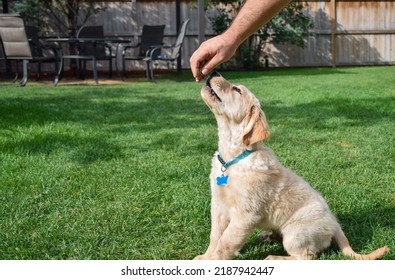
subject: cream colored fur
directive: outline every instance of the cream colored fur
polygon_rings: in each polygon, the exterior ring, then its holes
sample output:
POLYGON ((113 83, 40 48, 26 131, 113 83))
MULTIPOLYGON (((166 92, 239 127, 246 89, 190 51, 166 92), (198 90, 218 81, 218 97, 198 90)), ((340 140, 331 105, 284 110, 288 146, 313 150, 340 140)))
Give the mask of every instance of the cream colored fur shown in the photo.
POLYGON ((217 186, 215 178, 222 174, 221 166, 216 153, 212 160, 212 167, 210 176, 211 186, 211 225, 210 244, 204 255, 199 255, 194 259, 231 259, 236 256, 248 237, 255 228, 262 228, 269 229, 282 236, 283 245, 289 256, 268 256, 267 259, 313 259, 321 251, 328 247, 334 238, 344 254, 356 259, 375 259, 380 257, 388 251, 388 247, 382 247, 367 255, 361 255, 354 252, 351 247, 340 226, 322 196, 310 186, 307 182, 290 170, 281 165, 272 151, 263 145, 262 141, 269 137, 268 125, 264 114, 256 97, 246 87, 239 85, 232 85, 216 73, 207 81, 207 85, 202 88, 201 95, 203 99, 215 116, 218 126, 218 150, 225 161, 230 161, 247 149, 254 150, 252 154, 226 169, 225 174, 229 176, 228 186, 217 186))

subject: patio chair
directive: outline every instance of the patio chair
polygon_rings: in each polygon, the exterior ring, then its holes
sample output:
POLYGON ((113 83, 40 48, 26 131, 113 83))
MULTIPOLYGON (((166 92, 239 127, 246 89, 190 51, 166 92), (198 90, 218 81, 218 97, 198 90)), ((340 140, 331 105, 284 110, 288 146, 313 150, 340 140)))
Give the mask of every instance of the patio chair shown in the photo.
POLYGON ((44 44, 40 42, 39 37, 39 29, 34 26, 26 26, 26 32, 28 39, 32 56, 32 60, 29 62, 38 64, 38 71, 37 75, 36 80, 40 79, 42 67, 42 63, 54 63, 54 74, 55 76, 59 68, 60 52, 60 48, 53 44, 44 44))
POLYGON ((19 84, 21 86, 25 86, 27 82, 28 78, 28 69, 29 61, 32 60, 32 55, 27 37, 23 20, 18 14, 0 14, 0 42, 2 46, 4 56, 6 60, 23 61, 23 76, 19 84))
MULTIPOLYGON (((94 53, 96 57, 96 60, 107 60, 109 64, 109 78, 112 78, 112 60, 117 57, 113 54, 110 46, 104 42, 87 42, 85 43, 80 43, 79 48, 79 53, 82 55, 88 55, 94 53)), ((78 38, 89 38, 104 39, 104 33, 103 26, 99 25, 100 26, 88 26, 82 27, 79 31, 77 35, 78 38)), ((85 74, 86 68, 86 64, 87 60, 79 60, 84 63, 82 69, 85 74)))
POLYGON ((123 76, 126 77, 126 61, 139 61, 137 60, 143 61, 147 56, 149 54, 156 56, 160 55, 160 48, 151 54, 150 51, 152 49, 159 46, 162 46, 163 44, 164 31, 165 25, 144 25, 142 31, 141 39, 139 43, 135 45, 131 45, 123 47, 122 56, 122 64, 123 76), (134 55, 128 55, 128 49, 138 49, 138 54, 133 56, 134 55))
POLYGON ((170 63, 174 64, 176 60, 177 60, 181 53, 182 46, 185 36, 187 26, 191 19, 186 19, 182 24, 176 40, 175 44, 168 46, 162 46, 154 48, 151 51, 144 60, 147 65, 146 71, 147 79, 154 82, 153 65, 152 65, 154 61, 160 61, 167 62, 168 68, 170 68, 170 63), (160 53, 159 50, 168 50, 168 54, 155 55, 155 53, 160 53))

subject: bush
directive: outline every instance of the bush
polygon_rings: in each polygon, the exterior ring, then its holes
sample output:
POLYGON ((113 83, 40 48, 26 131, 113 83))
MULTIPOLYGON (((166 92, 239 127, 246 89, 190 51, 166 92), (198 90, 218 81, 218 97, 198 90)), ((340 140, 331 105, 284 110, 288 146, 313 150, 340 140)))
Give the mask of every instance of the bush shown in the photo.
MULTIPOLYGON (((233 63, 238 67, 242 66, 246 69, 257 67, 263 62, 263 58, 268 55, 265 51, 266 43, 279 43, 296 45, 303 48, 306 44, 305 38, 314 34, 310 31, 314 26, 312 19, 305 13, 305 7, 297 2, 293 1, 265 25, 256 32, 255 36, 252 36, 241 45, 233 63)), ((210 1, 218 10, 218 15, 210 18, 213 29, 216 34, 224 32, 230 25, 242 5, 242 1, 221 0, 217 1, 210 1)))

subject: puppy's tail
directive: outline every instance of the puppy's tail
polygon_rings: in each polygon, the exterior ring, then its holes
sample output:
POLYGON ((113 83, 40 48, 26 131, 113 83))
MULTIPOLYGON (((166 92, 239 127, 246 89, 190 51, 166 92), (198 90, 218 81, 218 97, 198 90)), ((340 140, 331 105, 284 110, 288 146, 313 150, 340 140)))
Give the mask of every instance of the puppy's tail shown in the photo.
POLYGON ((374 260, 380 258, 389 251, 389 248, 386 246, 380 248, 368 254, 363 255, 354 252, 349 243, 349 242, 341 228, 339 227, 334 237, 336 242, 344 255, 349 256, 354 259, 359 260, 374 260))

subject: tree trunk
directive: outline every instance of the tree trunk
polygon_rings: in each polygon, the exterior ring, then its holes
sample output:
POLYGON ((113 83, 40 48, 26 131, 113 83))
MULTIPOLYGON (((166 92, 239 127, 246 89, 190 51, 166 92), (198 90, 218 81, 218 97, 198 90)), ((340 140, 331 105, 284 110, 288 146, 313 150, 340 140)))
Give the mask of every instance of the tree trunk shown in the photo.
MULTIPOLYGON (((65 7, 67 17, 68 25, 68 34, 69 38, 76 38, 77 32, 78 16, 77 18, 78 10, 78 6, 74 0, 67 0, 67 7, 65 7)), ((69 44, 69 51, 71 55, 76 55, 77 53, 77 47, 76 43, 73 42, 69 44)), ((74 59, 70 61, 70 69, 72 70, 73 74, 76 74, 77 66, 76 59, 75 61, 74 59)))

